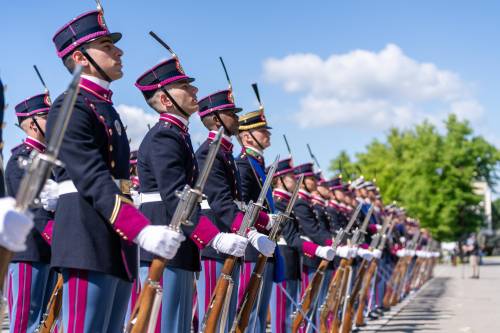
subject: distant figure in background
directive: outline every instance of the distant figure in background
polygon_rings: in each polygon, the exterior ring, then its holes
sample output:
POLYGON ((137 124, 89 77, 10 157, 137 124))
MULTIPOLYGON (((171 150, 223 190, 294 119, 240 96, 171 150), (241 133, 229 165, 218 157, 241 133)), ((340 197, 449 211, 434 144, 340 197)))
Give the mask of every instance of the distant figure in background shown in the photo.
POLYGON ((465 252, 469 255, 470 264, 472 268, 472 274, 471 278, 475 279, 479 279, 479 260, 480 250, 476 235, 475 233, 471 234, 469 238, 467 239, 464 251, 465 252))

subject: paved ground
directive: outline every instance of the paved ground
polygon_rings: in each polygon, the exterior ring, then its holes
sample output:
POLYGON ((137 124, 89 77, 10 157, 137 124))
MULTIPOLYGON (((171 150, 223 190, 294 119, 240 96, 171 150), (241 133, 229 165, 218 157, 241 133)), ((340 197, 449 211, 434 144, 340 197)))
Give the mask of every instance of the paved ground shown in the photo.
POLYGON ((383 320, 369 322, 369 326, 365 327, 361 332, 368 333, 383 332, 400 333, 411 333, 415 332, 424 333, 435 333, 439 332, 454 333, 475 333, 500 332, 500 326, 497 321, 500 315, 500 257, 485 258, 485 263, 481 268, 481 278, 477 280, 468 278, 471 273, 469 267, 436 266, 435 278, 431 281, 409 301, 406 302, 392 311, 391 317, 383 320))
MULTIPOLYGON (((437 266, 435 270, 435 278, 428 283, 417 293, 411 296, 398 306, 392 309, 390 313, 381 320, 368 322, 368 326, 364 327, 360 332, 367 333, 376 333, 380 332, 391 333, 488 333, 500 332, 500 326, 496 320, 500 318, 500 257, 485 258, 485 263, 481 268, 481 278, 477 280, 469 279, 470 271, 468 265, 464 271, 462 267, 452 267, 448 265, 437 266)), ((7 332, 7 319, 5 318, 2 332, 7 332)))

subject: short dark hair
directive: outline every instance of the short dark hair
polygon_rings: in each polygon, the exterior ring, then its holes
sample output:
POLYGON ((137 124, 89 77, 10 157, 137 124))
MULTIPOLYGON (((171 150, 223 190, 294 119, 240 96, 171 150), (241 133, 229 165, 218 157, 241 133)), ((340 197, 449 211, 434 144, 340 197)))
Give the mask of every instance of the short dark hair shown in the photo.
POLYGON ((74 70, 76 66, 76 65, 72 57, 72 54, 74 53, 70 53, 64 58, 63 59, 63 63, 64 65, 68 70, 72 75, 74 70))

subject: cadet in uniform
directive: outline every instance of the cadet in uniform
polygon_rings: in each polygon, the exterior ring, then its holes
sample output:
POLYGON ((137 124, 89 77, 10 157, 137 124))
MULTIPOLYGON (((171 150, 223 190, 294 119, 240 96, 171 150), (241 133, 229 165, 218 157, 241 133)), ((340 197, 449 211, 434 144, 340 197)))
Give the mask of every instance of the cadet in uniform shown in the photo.
MULTIPOLYGON (((284 281, 275 283, 273 287, 270 304, 271 314, 271 325, 273 333, 283 333, 291 331, 292 318, 291 318, 294 308, 294 303, 298 303, 300 281, 301 263, 300 254, 311 258, 316 257, 332 260, 334 253, 332 248, 328 246, 319 246, 318 244, 301 239, 298 222, 292 212, 292 218, 284 224, 278 244, 285 263, 284 281)), ((285 212, 294 190, 297 185, 291 158, 287 158, 279 161, 277 170, 273 178, 273 195, 276 211, 285 212)))
MULTIPOLYGON (((9 300, 10 332, 33 332, 40 321, 54 285, 54 277, 50 269, 50 263, 53 220, 53 214, 40 207, 31 209, 35 227, 29 234, 26 241, 26 247, 24 251, 14 253, 9 269, 9 300)), ((50 98, 48 94, 40 94, 29 98, 18 104, 14 109, 19 122, 19 126, 27 135, 23 143, 12 150, 12 155, 8 162, 5 175, 8 195, 15 197, 19 189, 25 170, 19 163, 24 159, 28 160, 32 152, 42 153, 45 149, 45 128, 47 116, 50 109, 50 98)))
MULTIPOLYGON (((121 37, 121 33, 110 33, 105 23, 102 11, 92 11, 83 14, 72 20, 58 30, 53 38, 57 54, 71 73, 77 64, 83 67, 80 89, 58 156, 65 166, 54 169, 59 191, 59 197, 55 217, 51 265, 60 270, 64 278, 62 316, 64 332, 118 332, 122 329, 133 280, 137 271, 137 249, 136 244, 167 259, 173 257, 184 237, 180 234, 160 226, 151 226, 149 220, 135 208, 129 196, 130 180, 129 158, 130 152, 128 138, 119 116, 113 106, 110 82, 122 78, 121 50, 114 45, 121 37)), ((49 113, 47 132, 49 136, 60 113, 65 93, 56 99, 49 113)))
MULTIPOLYGON (((155 66, 139 77, 136 83, 147 102, 159 115, 159 120, 146 135, 140 146, 138 154, 138 171, 141 189, 141 204, 140 209, 154 224, 169 225, 179 200, 175 191, 180 191, 187 185, 193 187, 198 176, 199 168, 193 150, 188 128, 188 118, 199 110, 196 94, 198 89, 190 83, 195 80, 185 74, 177 57, 174 57, 155 66)), ((193 216, 193 226, 182 225, 183 230, 190 235, 190 239, 182 243, 179 253, 168 264, 163 276, 163 297, 161 315, 161 332, 190 332, 191 326, 195 271, 200 271, 200 250, 209 245, 219 252, 239 256, 243 255, 248 240, 235 234, 220 232, 210 219, 197 210, 193 216)), ((141 251, 141 281, 145 281, 153 255, 145 251, 141 251)))
MULTIPOLYGON (((234 103, 231 90, 222 90, 199 100, 199 115, 206 128, 210 131, 207 139, 199 148, 196 153, 198 162, 203 165, 207 156, 210 142, 214 139, 217 130, 222 127, 224 132, 220 149, 218 153, 205 188, 207 200, 202 203, 202 207, 207 214, 211 214, 219 229, 226 232, 238 233, 244 214, 242 210, 242 193, 239 173, 233 157, 233 145, 230 138, 237 134, 239 125, 236 113, 242 111, 234 103)), ((202 250, 202 272, 198 284, 199 307, 200 319, 202 319, 209 304, 224 263, 227 256, 219 253, 210 248, 202 250)), ((249 242, 267 256, 272 256, 275 244, 257 230, 265 232, 271 224, 268 216, 265 212, 261 212, 254 226, 256 230, 251 230, 248 234, 249 242)), ((235 283, 230 302, 226 330, 232 325, 237 305, 239 270, 240 268, 238 264, 234 269, 232 278, 235 283)))
MULTIPOLYGON (((242 147, 242 152, 236 160, 241 179, 243 200, 246 204, 251 200, 255 202, 258 198, 261 191, 261 187, 265 180, 265 173, 264 150, 270 146, 271 127, 268 126, 263 109, 262 109, 240 116, 239 121, 239 136, 242 147)), ((260 295, 260 302, 255 302, 254 308, 260 303, 259 309, 254 309, 251 315, 249 327, 255 327, 255 332, 264 332, 266 327, 268 308, 272 288, 274 268, 274 258, 270 258, 267 262, 265 271, 262 280, 262 291, 260 295)), ((240 278, 239 293, 239 302, 242 299, 256 262, 257 260, 258 252, 253 246, 249 246, 245 255, 245 261, 243 265, 240 278)), ((272 191, 270 190, 267 195, 266 200, 270 212, 274 212, 274 206, 272 196, 272 191)))

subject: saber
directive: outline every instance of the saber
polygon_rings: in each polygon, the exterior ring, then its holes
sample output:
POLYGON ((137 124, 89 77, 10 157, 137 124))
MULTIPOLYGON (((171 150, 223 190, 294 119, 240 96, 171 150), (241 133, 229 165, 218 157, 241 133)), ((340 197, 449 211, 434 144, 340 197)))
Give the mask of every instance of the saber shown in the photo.
POLYGON ((155 32, 151 31, 148 33, 161 45, 171 53, 172 57, 177 58, 178 58, 176 54, 171 47, 158 36, 155 32))
POLYGON ((320 165, 316 157, 313 153, 311 149, 309 144, 307 143, 306 145, 308 150, 311 157, 314 161, 319 169, 321 169, 320 165))
POLYGON ((33 65, 33 67, 39 79, 42 84, 42 85, 44 88, 46 93, 48 94, 49 92, 49 90, 41 74, 36 65, 33 65))
MULTIPOLYGON (((226 78, 227 81, 229 86, 229 90, 233 91, 232 90, 232 84, 226 67, 223 59, 220 55, 219 58, 219 59, 222 65, 226 78)), ((234 96, 233 97, 234 99, 234 96)))
POLYGON ((264 110, 264 107, 262 102, 261 101, 259 90, 257 84, 258 83, 253 83, 252 86, 253 89, 259 104, 259 110, 264 110))
POLYGON ((292 156, 292 154, 287 138, 285 134, 283 134, 283 138, 285 142, 287 150, 288 150, 290 156, 292 156))

